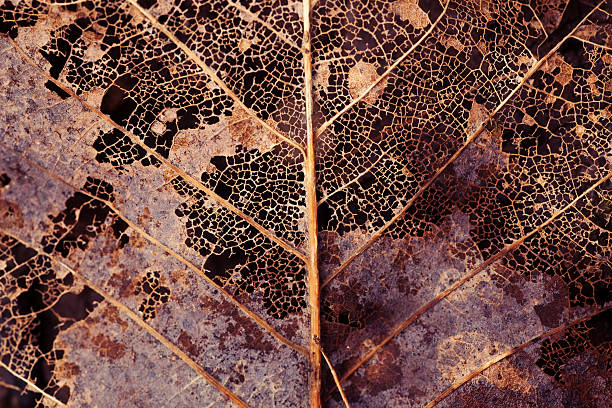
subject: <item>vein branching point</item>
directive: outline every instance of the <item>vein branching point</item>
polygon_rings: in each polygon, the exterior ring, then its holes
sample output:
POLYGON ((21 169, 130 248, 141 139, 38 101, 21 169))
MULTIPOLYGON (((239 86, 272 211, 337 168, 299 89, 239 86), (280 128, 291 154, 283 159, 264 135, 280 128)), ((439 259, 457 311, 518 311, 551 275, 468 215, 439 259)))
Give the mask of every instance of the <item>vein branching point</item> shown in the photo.
POLYGON ((548 406, 609 406, 612 390, 600 381, 610 377, 612 265, 612 39, 609 0, 315 0, 287 1, 197 0, 0 0, 0 398, 24 406, 95 407, 325 407, 548 406))

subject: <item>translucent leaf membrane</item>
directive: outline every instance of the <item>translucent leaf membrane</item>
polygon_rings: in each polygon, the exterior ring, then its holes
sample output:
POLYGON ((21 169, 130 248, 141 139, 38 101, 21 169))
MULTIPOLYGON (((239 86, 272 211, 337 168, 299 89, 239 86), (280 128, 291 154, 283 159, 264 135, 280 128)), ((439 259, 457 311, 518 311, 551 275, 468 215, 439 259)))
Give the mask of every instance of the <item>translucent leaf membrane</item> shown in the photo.
POLYGON ((315 100, 318 106, 315 118, 318 122, 322 123, 329 119, 368 86, 419 40, 437 19, 442 11, 442 5, 435 1, 420 2, 415 0, 375 1, 327 1, 321 0, 314 2, 313 13, 313 31, 312 44, 313 52, 315 100))
MULTIPOLYGON (((212 24, 221 24, 229 29, 243 13, 233 6, 217 4, 179 4, 171 8, 177 15, 156 16, 186 45, 197 51, 203 47, 215 56, 195 56, 204 60, 251 111, 247 112, 212 79, 196 61, 127 2, 83 3, 61 8, 65 19, 53 18, 55 9, 39 4, 30 15, 32 24, 38 24, 36 29, 20 35, 17 39, 42 68, 154 151, 203 183, 275 234, 299 246, 303 240, 301 208, 303 204, 301 158, 297 150, 286 144, 280 145, 277 137, 262 127, 255 115, 266 120, 272 112, 281 112, 279 100, 290 98, 272 87, 280 81, 266 63, 289 62, 291 58, 279 55, 265 55, 264 50, 283 52, 284 42, 277 44, 273 32, 255 40, 256 46, 244 55, 237 50, 243 30, 255 35, 266 30, 249 20, 226 35, 206 33, 213 29, 193 16, 183 16, 184 8, 204 13, 199 19, 212 24), (254 108, 249 94, 265 92, 253 99, 273 104, 266 115, 254 108), (213 164, 223 162, 226 154, 233 165, 223 174, 207 174, 220 169, 213 164), (261 178, 269 167, 278 174, 262 185, 261 178), (274 214, 270 204, 277 201, 282 215, 274 214), (187 151, 187 147, 201 147, 199 156, 187 151), (260 76, 266 71, 267 86, 253 76, 260 76), (50 30, 46 36, 36 36, 37 30, 50 30), (220 56, 235 61, 228 67, 229 62, 215 59, 220 56), (239 78, 236 69, 243 67, 244 78, 239 78), (250 151, 247 164, 242 150, 250 151), (247 69, 246 59, 257 66, 247 69), (209 11, 219 18, 204 17, 209 11), (230 49, 235 50, 241 57, 232 56, 230 49), (278 99, 271 97, 268 93, 279 93, 278 99)), ((97 162, 110 164, 122 173, 128 165, 140 161, 144 166, 160 162, 118 129, 111 128, 101 132, 93 142, 97 162)), ((49 80, 46 85, 64 97, 68 95, 49 80)), ((277 74, 289 78, 301 78, 298 72, 283 73, 284 68, 277 74)), ((7 31, 16 35, 17 26, 11 25, 6 11, 7 31)), ((298 94, 286 86, 278 86, 284 92, 291 92, 293 105, 298 94)), ((17 7, 24 10, 29 6, 21 2, 17 7)))
MULTIPOLYGON (((611 67, 608 50, 572 38, 549 58, 516 95, 492 118, 491 123, 393 226, 326 289, 328 306, 325 316, 329 330, 324 342, 338 351, 333 357, 337 366, 349 368, 419 308, 493 256, 542 225, 560 211, 564 211, 561 218, 499 261, 489 276, 477 275, 448 298, 461 296, 465 306, 450 307, 443 302, 435 308, 447 307, 449 314, 429 319, 424 316, 387 346, 387 354, 404 356, 394 363, 398 368, 409 362, 415 369, 424 362, 415 357, 416 349, 425 358, 434 358, 432 348, 424 344, 403 344, 409 333, 420 332, 427 337, 465 320, 479 326, 465 331, 481 334, 492 327, 503 330, 486 319, 495 319, 511 329, 505 344, 516 345, 513 333, 528 333, 529 319, 547 326, 556 325, 563 314, 609 303, 610 284, 610 214, 605 203, 609 201, 609 181, 569 209, 573 201, 610 172, 610 114, 609 110, 611 67), (501 287, 508 301, 483 301, 481 292, 501 293, 501 287), (517 325, 514 329, 499 307, 513 310, 517 325), (532 316, 520 314, 522 307, 532 316), (487 309, 487 304, 496 306, 494 310, 487 309), (398 310, 407 311, 399 317, 398 310), (479 306, 467 305, 475 301, 479 306)), ((353 397, 367 406, 384 406, 383 399, 368 400, 385 381, 374 379, 373 371, 388 363, 383 348, 355 375, 359 390, 353 397)), ((406 394, 405 390, 394 389, 383 395, 421 402, 440 391, 423 391, 422 399, 416 394, 406 394)), ((431 383, 433 374, 420 375, 424 382, 431 383)), ((335 256, 335 265, 340 264, 340 256, 335 256)), ((431 373, 445 366, 441 363, 431 373)), ((450 368, 459 362, 446 363, 450 368)), ((483 363, 475 360, 473 367, 483 363)))
POLYGON ((319 207, 319 225, 321 230, 334 232, 342 237, 343 248, 354 248, 360 234, 370 235, 391 219, 432 175, 457 151, 488 116, 512 91, 535 61, 531 48, 541 40, 543 34, 531 9, 527 5, 488 2, 481 8, 481 2, 463 2, 452 2, 431 33, 387 76, 374 89, 343 113, 318 139, 318 153, 319 188, 322 202, 319 207))
MULTIPOLYGON (((32 167, 35 172, 50 171, 46 179, 58 178, 80 191, 79 197, 71 199, 68 212, 73 214, 91 199, 81 193, 97 196, 96 189, 87 188, 93 178, 111 190, 103 198, 119 211, 124 221, 118 221, 116 234, 121 235, 119 229, 126 221, 136 224, 148 237, 142 236, 141 240, 159 243, 161 250, 171 251, 233 295, 238 296, 254 311, 282 331, 294 325, 293 320, 305 318, 305 286, 303 265, 299 259, 262 235, 243 219, 209 199, 200 195, 197 200, 186 193, 176 182, 181 176, 168 167, 143 166, 135 163, 118 172, 114 168, 96 160, 97 153, 91 146, 100 134, 109 128, 100 118, 74 99, 62 100, 47 91, 41 84, 38 88, 39 96, 33 100, 29 97, 35 91, 24 82, 16 82, 5 103, 12 108, 4 111, 7 125, 4 144, 17 152, 6 152, 6 162, 30 160, 41 168, 32 167), (13 121, 13 117, 24 110, 23 121, 13 121), (275 255, 266 262, 261 254, 266 252, 275 255), (72 123, 64 121, 65 114, 73 117, 72 123), (288 317, 286 322, 278 319, 288 317)), ((253 171, 242 168, 234 172, 234 166, 227 166, 214 180, 214 175, 208 179, 211 189, 226 188, 234 174, 247 174, 264 179, 253 171)), ((56 237, 43 245, 54 245, 59 241, 75 241, 69 245, 77 246, 78 237, 62 237, 64 226, 61 201, 58 209, 44 211, 55 217, 56 237)), ((286 219, 292 212, 278 213, 282 209, 270 203, 268 207, 270 215, 281 214, 276 220, 262 210, 262 220, 268 217, 267 225, 278 221, 280 226, 289 224, 286 219)), ((29 73, 33 81, 40 81, 40 75, 22 63, 16 54, 8 61, 22 67, 20 74, 22 79, 29 73)), ((267 186, 284 183, 281 165, 267 171, 270 176, 267 186), (275 170, 278 175, 275 182, 272 176, 275 170)), ((300 344, 304 333, 291 328, 287 335, 300 344)), ((11 191, 13 203, 22 203, 21 190, 16 188, 11 191)), ((242 152, 242 162, 255 167, 252 159, 245 160, 246 155, 256 156, 255 152, 242 152)), ((92 224, 93 231, 84 231, 83 237, 95 236, 97 226, 92 224)), ((246 190, 252 195, 256 194, 256 186, 252 185, 246 190)), ((226 159, 237 165, 242 164, 230 156, 226 159)), ((253 204, 248 197, 243 200, 245 206, 253 204)), ((223 155, 214 162, 227 161, 223 155)), ((286 237, 292 232, 286 226, 286 237)), ((38 242, 41 237, 31 237, 38 242)), ((88 243, 82 240, 81 247, 88 243)))
MULTIPOLYGON (((180 349, 233 392, 244 399, 250 398, 258 405, 264 405, 276 388, 284 390, 276 399, 290 405, 300 405, 299 389, 304 387, 305 369, 303 357, 295 350, 283 344, 255 322, 209 283, 174 257, 127 227, 117 239, 114 226, 116 215, 101 201, 109 184, 97 183, 107 187, 98 200, 68 187, 24 162, 20 167, 27 176, 14 173, 4 161, 1 169, 12 178, 5 196, 8 202, 14 202, 12 191, 20 191, 22 201, 30 204, 18 207, 23 214, 44 214, 47 203, 61 203, 63 197, 69 196, 59 217, 52 212, 47 220, 24 216, 21 225, 3 225, 16 236, 25 235, 40 223, 48 224, 37 248, 26 247, 12 251, 32 253, 37 265, 40 258, 52 265, 57 260, 67 265, 75 273, 69 273, 56 284, 51 275, 36 268, 26 266, 25 271, 11 272, 19 284, 19 277, 24 276, 24 282, 13 291, 8 283, 9 299, 17 298, 10 304, 12 309, 21 308, 30 313, 39 296, 43 297, 43 305, 59 302, 59 314, 73 311, 75 302, 83 302, 83 291, 77 291, 62 302, 56 300, 65 280, 80 282, 85 278, 121 304, 180 349), (38 194, 32 185, 46 185, 48 189, 38 194), (269 378, 264 387, 257 378, 269 378), (297 393, 286 393, 289 384, 297 393), (27 299, 34 299, 20 306, 27 299)), ((116 392, 122 383, 112 373, 135 358, 133 348, 141 347, 153 378, 165 379, 160 373, 173 372, 177 396, 192 380, 205 381, 188 366, 170 369, 164 366, 179 359, 166 351, 160 357, 158 340, 149 337, 129 316, 117 317, 119 313, 106 310, 95 322, 65 333, 69 347, 61 347, 71 358, 53 357, 60 365, 70 363, 78 366, 107 365, 108 369, 94 372, 84 369, 67 390, 80 390, 80 396, 69 400, 78 405, 89 395, 104 404, 112 404, 107 392, 116 392), (101 334, 91 325, 107 325, 118 320, 122 327, 104 329, 101 334), (144 336, 146 344, 142 346, 130 341, 144 336), (129 322, 132 330, 125 329, 129 322), (117 335, 108 337, 114 330, 117 335)), ((134 393, 124 404, 137 407, 141 400, 151 405, 170 396, 134 393)), ((22 348, 25 359, 38 360, 39 349, 60 344, 42 332, 46 346, 33 344, 31 348, 22 348)), ((149 379, 137 374, 125 374, 127 390, 146 389, 139 384, 149 379)), ((215 397, 187 394, 185 406, 196 404, 198 400, 213 401, 215 397)), ((12 359, 19 358, 9 351, 18 344, 9 343, 2 346, 3 356, 12 359)), ((52 311, 41 317, 47 325, 65 327, 54 323, 52 311)), ((104 300, 99 293, 89 289, 85 293, 99 301, 104 300)), ((90 183, 83 191, 93 195, 90 183)), ((35 325, 26 321, 26 328, 34 330, 35 325)), ((16 328, 8 326, 9 333, 18 333, 16 328)), ((9 163, 19 162, 9 156, 9 163)), ((16 268, 7 264, 8 272, 16 268)))
MULTIPOLYGON (((70 274, 60 267, 61 277, 74 275, 74 282, 64 288, 47 269, 21 271, 28 280, 19 285, 4 281, 8 310, 37 307, 42 309, 59 301, 64 309, 29 315, 4 327, 8 339, 27 337, 29 346, 12 341, 2 345, 1 357, 11 359, 18 347, 22 352, 12 367, 23 366, 23 374, 51 395, 74 406, 86 406, 93 400, 102 406, 130 406, 149 405, 190 406, 215 403, 226 407, 226 398, 195 371, 121 311, 107 312, 108 306, 98 305, 104 312, 91 323, 83 323, 60 339, 48 331, 80 321, 91 311, 77 308, 80 318, 65 318, 60 314, 82 302, 83 293, 105 304, 100 294, 85 286, 79 276, 89 280, 168 340, 232 392, 256 406, 265 406, 271 397, 285 406, 302 406, 306 383, 306 362, 299 352, 278 340, 282 335, 299 344, 304 342, 306 322, 304 307, 305 288, 302 261, 277 245, 232 212, 203 197, 190 203, 173 186, 180 175, 164 164, 152 166, 134 160, 121 165, 101 159, 95 145, 109 133, 130 140, 72 97, 65 100, 44 88, 45 78, 4 41, 3 63, 9 75, 3 77, 2 116, 3 123, 0 204, 0 230, 23 239, 36 260, 61 261, 75 272, 70 274), (211 229, 204 234, 200 227, 191 230, 177 214, 186 207, 211 229), (186 244, 192 233, 207 239, 208 252, 195 251, 186 244), (19 297, 30 300, 22 306, 16 303, 19 297), (42 318, 46 332, 37 328, 42 318), (264 265, 262 252, 269 253, 264 265), (68 300, 59 300, 65 291, 68 300)), ((245 165, 229 156, 230 167, 206 179, 212 189, 230 185, 234 174, 258 176, 252 169, 254 157, 272 156, 249 145, 251 150, 241 149, 239 158, 250 161, 245 165)), ((277 163, 269 173, 276 171, 278 183, 285 183, 282 163, 277 163)), ((203 165, 177 153, 177 161, 186 165, 203 165)), ((241 124, 249 135, 256 126, 246 119, 241 124)), ((230 123, 218 128, 228 135, 233 131, 230 123)), ((134 150, 117 151, 117 157, 128 157, 134 150)), ((284 226, 288 238, 295 239, 298 234, 284 226)), ((253 202, 245 197, 243 209, 253 202)), ((226 157, 219 154, 215 164, 226 157)), ((273 190, 273 179, 266 186, 273 190)))
POLYGON ((143 403, 162 404, 167 401, 168 393, 173 394, 174 406, 189 406, 202 400, 217 406, 224 406, 224 398, 213 386, 201 381, 192 383, 189 392, 184 392, 184 386, 194 379, 193 371, 183 362, 174 358, 171 352, 142 330, 117 309, 103 300, 102 296, 83 284, 79 278, 47 256, 5 234, 0 232, 0 262, 4 263, 0 274, 2 281, 2 351, 3 377, 18 378, 17 385, 24 389, 26 380, 40 391, 20 396, 21 401, 32 406, 38 401, 44 406, 54 406, 56 401, 86 406, 93 397, 99 404, 108 405, 138 406, 143 403))
POLYGON ((301 4, 283 6, 280 2, 216 1, 178 1, 148 2, 145 6, 151 5, 150 11, 180 42, 184 44, 218 75, 246 106, 254 111, 261 119, 270 121, 272 125, 299 142, 304 141, 304 110, 302 57, 300 48, 302 31, 298 8, 301 12, 301 4))
POLYGON ((103 303, 81 324, 61 333, 57 343, 66 349, 65 357, 58 366, 57 371, 74 390, 69 402, 70 406, 89 406, 93 399, 100 406, 120 406, 134 407, 142 405, 149 405, 185 407, 208 404, 213 407, 227 407, 227 399, 216 389, 200 377, 186 364, 180 360, 164 346, 136 325, 125 315, 112 306, 103 303))
MULTIPOLYGON (((315 351, 320 340, 306 302, 307 211, 305 193, 312 185, 304 171, 316 160, 322 329, 321 346, 330 357, 352 407, 607 406, 610 396, 610 316, 612 225, 611 146, 612 49, 609 4, 583 0, 460 1, 422 0, 312 2, 310 19, 304 19, 302 2, 274 0, 25 2, 5 1, 0 7, 0 184, 0 399, 41 406, 227 406, 240 399, 252 407, 307 406, 306 394, 316 394, 317 358, 307 359, 307 342, 315 351), (313 121, 316 157, 305 157, 307 118, 313 121), (312 82, 305 71, 309 47, 312 51, 312 82), (312 86, 313 113, 304 109, 312 86)), ((343 404, 329 375, 323 379, 324 405, 333 408, 343 404)))
POLYGON ((575 324, 560 333, 536 342, 483 371, 481 375, 468 382, 440 403, 438 407, 469 407, 477 403, 486 406, 541 406, 560 403, 566 406, 590 406, 603 407, 608 403, 610 379, 606 358, 601 357, 610 354, 609 323, 611 318, 609 310, 582 322, 575 324), (553 376, 544 373, 541 367, 552 365, 555 372, 561 375, 563 379, 562 385, 553 376), (596 383, 589 381, 594 375, 601 380, 596 383))
MULTIPOLYGON (((354 406, 379 407, 393 405, 422 406, 456 382, 496 357, 552 329, 595 312, 599 306, 608 302, 612 282, 609 277, 610 237, 612 222, 609 211, 602 208, 602 199, 612 192, 609 180, 588 194, 573 207, 497 261, 490 265, 422 314, 415 322, 399 333, 366 362, 345 382, 344 387, 354 406)), ((595 344, 572 337, 567 343, 559 339, 556 345, 544 345, 536 359, 543 372, 533 376, 549 375, 553 377, 564 371, 560 369, 575 356, 590 350, 594 352, 592 359, 600 359, 599 367, 609 359, 609 313, 593 329, 592 333, 582 333, 595 344)), ((438 264, 435 259, 416 255, 404 270, 415 267, 432 271, 434 283, 446 288, 465 274, 458 259, 455 269, 438 264)), ((353 332, 344 348, 362 356, 389 333, 374 333, 366 339, 353 332)), ((553 382, 547 380, 530 382, 527 376, 515 376, 528 398, 535 398, 553 382)), ((352 366, 359 358, 348 355, 342 351, 343 359, 336 362, 339 369, 352 366)), ((408 285, 415 295, 407 295, 421 305, 421 288, 416 285, 408 285)), ((330 406, 342 406, 338 399, 330 406)), ((608 390, 599 390, 605 395, 609 396, 608 390)))

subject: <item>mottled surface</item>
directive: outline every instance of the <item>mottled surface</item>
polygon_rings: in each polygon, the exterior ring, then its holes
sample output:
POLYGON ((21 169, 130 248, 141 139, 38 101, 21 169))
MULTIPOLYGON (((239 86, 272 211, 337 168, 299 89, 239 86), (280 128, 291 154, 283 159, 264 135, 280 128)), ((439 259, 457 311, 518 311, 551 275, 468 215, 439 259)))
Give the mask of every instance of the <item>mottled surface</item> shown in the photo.
MULTIPOLYGON (((300 351, 309 344, 308 282, 303 253, 309 248, 305 190, 306 87, 312 86, 318 200, 319 266, 322 278, 321 343, 337 371, 352 407, 509 407, 608 408, 611 388, 612 198, 612 25, 610 3, 585 0, 405 0, 311 1, 312 85, 303 79, 303 2, 289 0, 37 1, 0 0, 0 406, 136 407, 228 406, 227 391, 254 407, 307 407, 309 362, 300 351), (218 386, 193 370, 195 366, 218 381, 218 386)), ((326 407, 343 406, 327 370, 322 388, 326 407)))

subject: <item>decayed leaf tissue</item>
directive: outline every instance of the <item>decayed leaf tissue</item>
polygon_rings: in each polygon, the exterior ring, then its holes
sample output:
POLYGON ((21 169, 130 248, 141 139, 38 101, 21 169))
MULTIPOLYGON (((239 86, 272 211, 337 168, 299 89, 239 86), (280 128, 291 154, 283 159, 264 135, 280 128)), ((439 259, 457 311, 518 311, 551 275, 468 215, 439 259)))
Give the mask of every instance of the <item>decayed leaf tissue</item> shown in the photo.
POLYGON ((612 1, 589 0, 0 0, 0 407, 267 407, 610 408, 612 395, 612 1))

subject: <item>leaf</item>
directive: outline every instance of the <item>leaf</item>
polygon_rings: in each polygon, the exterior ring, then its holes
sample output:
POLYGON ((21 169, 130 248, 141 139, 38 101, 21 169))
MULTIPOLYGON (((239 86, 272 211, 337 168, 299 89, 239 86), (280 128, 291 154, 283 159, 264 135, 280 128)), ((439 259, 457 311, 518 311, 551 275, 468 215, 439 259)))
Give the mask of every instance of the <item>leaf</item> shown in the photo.
POLYGON ((612 290, 612 25, 610 2, 570 1, 286 1, 4 0, 0 8, 1 135, 0 178, 0 397, 1 406, 138 407, 248 406, 457 407, 605 407, 610 399, 612 350, 610 303, 612 290))

